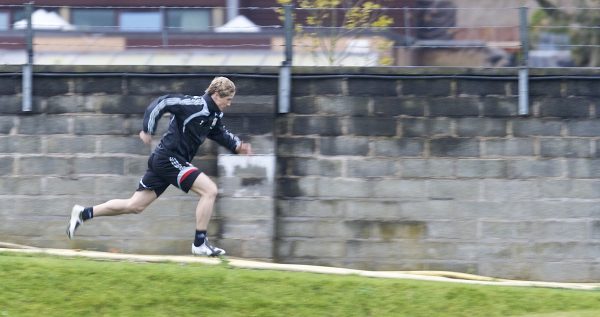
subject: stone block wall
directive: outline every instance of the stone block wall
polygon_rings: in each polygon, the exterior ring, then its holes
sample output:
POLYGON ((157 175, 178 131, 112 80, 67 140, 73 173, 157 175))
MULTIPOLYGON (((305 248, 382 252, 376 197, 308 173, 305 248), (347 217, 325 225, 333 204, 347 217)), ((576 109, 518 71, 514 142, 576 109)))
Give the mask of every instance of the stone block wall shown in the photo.
MULTIPOLYGON (((600 280, 600 176, 598 96, 593 72, 571 71, 572 78, 556 78, 566 72, 532 71, 530 116, 517 116, 517 80, 512 70, 382 69, 294 68, 292 113, 276 114, 277 68, 81 67, 66 68, 38 66, 35 70, 33 113, 20 112, 20 77, 8 67, 0 76, 0 166, 0 240, 37 246, 147 253, 188 254, 194 227, 194 211, 198 198, 171 188, 143 214, 96 219, 80 228, 78 240, 68 241, 63 233, 68 212, 74 203, 90 205, 112 198, 127 198, 136 188, 152 147, 143 145, 137 137, 144 108, 154 97, 166 93, 201 94, 215 74, 229 75, 239 88, 233 108, 224 117, 229 128, 251 143, 258 155, 247 157, 231 156, 210 141, 202 146, 194 162, 219 184, 220 194, 209 232, 217 244, 226 248, 231 255, 293 263, 316 264, 378 270, 449 270, 507 278, 596 282, 600 280)), ((161 120, 163 132, 168 119, 161 120)))
POLYGON ((346 78, 338 80, 296 79, 294 93, 292 114, 281 118, 277 150, 280 178, 278 190, 277 254, 279 261, 379 270, 448 270, 511 278, 571 281, 598 281, 600 277, 600 243, 598 239, 600 182, 597 178, 598 152, 598 92, 592 90, 595 80, 546 80, 538 76, 531 79, 531 116, 517 116, 517 81, 513 79, 456 77, 422 79, 412 76, 381 79, 374 75, 369 78, 346 78))

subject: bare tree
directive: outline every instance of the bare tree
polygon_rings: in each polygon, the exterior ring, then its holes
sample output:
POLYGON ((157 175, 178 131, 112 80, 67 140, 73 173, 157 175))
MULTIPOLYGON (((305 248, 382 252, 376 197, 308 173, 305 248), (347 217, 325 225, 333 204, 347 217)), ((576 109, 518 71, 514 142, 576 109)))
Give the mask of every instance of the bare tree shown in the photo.
MULTIPOLYGON (((325 58, 330 65, 338 65, 352 53, 356 48, 357 39, 367 35, 373 35, 378 32, 393 24, 393 19, 386 14, 381 5, 373 1, 359 0, 277 0, 280 5, 293 4, 301 11, 294 14, 296 31, 307 44, 315 58, 325 58)), ((389 50, 394 43, 381 37, 377 42, 375 49, 380 51, 389 50)), ((378 64, 390 64, 394 61, 384 54, 383 58, 379 57, 378 64)), ((370 46, 362 49, 372 49, 370 46)))

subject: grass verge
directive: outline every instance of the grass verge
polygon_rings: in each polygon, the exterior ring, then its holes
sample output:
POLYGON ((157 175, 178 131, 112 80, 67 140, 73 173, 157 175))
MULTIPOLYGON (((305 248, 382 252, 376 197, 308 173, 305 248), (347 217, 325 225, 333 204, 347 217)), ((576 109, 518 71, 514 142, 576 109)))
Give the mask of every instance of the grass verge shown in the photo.
POLYGON ((215 266, 195 264, 118 262, 73 258, 62 258, 43 255, 26 255, 0 251, 0 316, 164 316, 301 316, 392 316, 396 317, 513 316, 600 316, 600 292, 534 288, 469 285, 390 279, 378 279, 355 276, 335 276, 320 274, 254 270, 232 268, 226 264, 215 266))

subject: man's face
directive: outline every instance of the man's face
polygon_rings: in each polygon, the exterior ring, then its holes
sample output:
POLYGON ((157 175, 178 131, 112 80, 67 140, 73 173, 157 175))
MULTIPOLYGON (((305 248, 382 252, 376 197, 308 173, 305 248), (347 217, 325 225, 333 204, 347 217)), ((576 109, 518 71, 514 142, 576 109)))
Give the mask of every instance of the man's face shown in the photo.
POLYGON ((212 93, 211 97, 220 110, 222 112, 231 105, 231 103, 235 94, 229 95, 231 96, 220 97, 218 93, 212 93))

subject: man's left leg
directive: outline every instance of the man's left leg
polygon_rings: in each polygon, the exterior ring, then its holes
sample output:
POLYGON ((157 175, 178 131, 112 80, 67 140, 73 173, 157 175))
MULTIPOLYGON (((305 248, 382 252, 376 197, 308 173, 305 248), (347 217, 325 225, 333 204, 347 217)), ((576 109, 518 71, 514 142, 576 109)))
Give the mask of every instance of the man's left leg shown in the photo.
POLYGON ((196 208, 196 232, 194 242, 192 246, 192 253, 198 255, 218 256, 226 253, 224 250, 210 245, 207 238, 207 232, 208 224, 212 215, 214 204, 218 193, 218 189, 215 183, 204 173, 200 173, 190 189, 201 197, 196 208))

